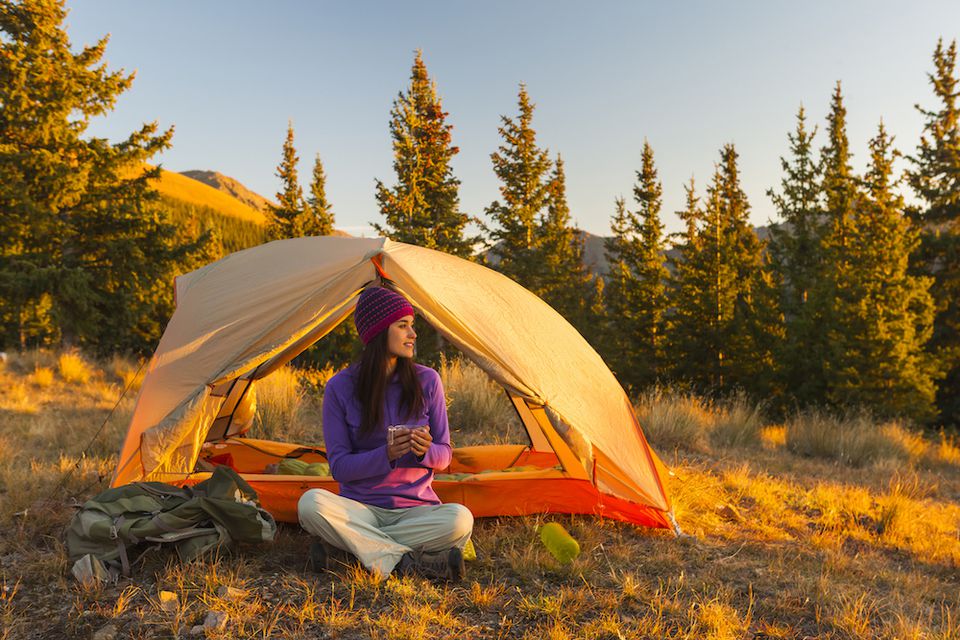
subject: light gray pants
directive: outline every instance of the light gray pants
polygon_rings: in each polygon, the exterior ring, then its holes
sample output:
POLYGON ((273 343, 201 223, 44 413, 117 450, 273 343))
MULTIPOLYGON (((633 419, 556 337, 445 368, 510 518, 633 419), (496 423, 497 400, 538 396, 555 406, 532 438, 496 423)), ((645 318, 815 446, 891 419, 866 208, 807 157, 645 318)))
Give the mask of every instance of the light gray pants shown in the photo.
POLYGON ((455 546, 462 549, 470 538, 473 524, 473 515, 465 506, 454 503, 393 509, 380 508, 352 500, 322 489, 311 489, 302 496, 298 504, 298 515, 301 526, 309 533, 319 537, 330 545, 354 554, 366 568, 383 579, 389 575, 404 554, 414 550, 428 552, 441 551, 455 546))

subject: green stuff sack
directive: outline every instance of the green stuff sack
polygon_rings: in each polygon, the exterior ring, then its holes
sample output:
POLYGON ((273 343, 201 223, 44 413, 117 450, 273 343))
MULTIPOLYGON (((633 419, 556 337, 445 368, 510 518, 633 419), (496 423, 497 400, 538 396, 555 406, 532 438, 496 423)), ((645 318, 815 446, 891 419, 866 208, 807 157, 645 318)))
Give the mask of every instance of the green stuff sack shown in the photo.
POLYGON ((295 458, 285 458, 278 464, 278 473, 282 475, 304 475, 309 465, 305 461, 295 458))
POLYGON ((578 543, 567 531, 563 526, 555 522, 551 522, 543 525, 540 530, 540 536, 544 545, 559 563, 564 565, 569 564, 580 555, 580 548, 578 543))
POLYGON ((330 476, 329 467, 328 463, 316 462, 318 463, 313 463, 307 466, 303 474, 305 475, 320 476, 330 476))

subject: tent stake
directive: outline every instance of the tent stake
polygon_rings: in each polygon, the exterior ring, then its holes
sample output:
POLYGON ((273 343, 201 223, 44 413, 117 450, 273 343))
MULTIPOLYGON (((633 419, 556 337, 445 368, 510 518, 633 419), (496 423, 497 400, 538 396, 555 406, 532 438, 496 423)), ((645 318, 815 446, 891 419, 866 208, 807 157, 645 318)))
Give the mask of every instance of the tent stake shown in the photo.
POLYGON ((671 524, 676 537, 679 538, 684 535, 676 519, 673 510, 667 512, 667 516, 671 524))

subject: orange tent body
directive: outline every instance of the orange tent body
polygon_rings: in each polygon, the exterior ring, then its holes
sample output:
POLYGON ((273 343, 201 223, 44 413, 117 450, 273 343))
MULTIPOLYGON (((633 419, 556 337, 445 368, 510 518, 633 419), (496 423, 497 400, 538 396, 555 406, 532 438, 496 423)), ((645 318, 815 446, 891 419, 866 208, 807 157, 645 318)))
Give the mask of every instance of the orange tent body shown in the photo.
POLYGON ((505 389, 529 437, 529 443, 455 448, 452 465, 435 476, 434 486, 442 501, 463 503, 478 517, 543 513, 583 513, 654 527, 676 527, 662 479, 668 472, 647 443, 626 394, 602 360, 571 325, 537 297, 497 272, 447 254, 377 238, 320 237, 278 241, 236 253, 176 280, 177 307, 149 365, 112 480, 114 486, 145 479, 189 486, 206 478, 214 465, 229 464, 255 488, 264 507, 280 521, 297 522, 296 503, 310 488, 339 489, 333 477, 271 474, 285 457, 320 463, 326 459, 321 446, 246 438, 255 414, 257 384, 350 317, 359 292, 387 280, 413 303, 419 315, 505 389))
MULTIPOLYGON (((549 513, 589 514, 651 527, 670 527, 664 512, 598 491, 590 480, 571 478, 561 470, 557 456, 551 452, 537 452, 524 445, 506 444, 454 448, 454 458, 449 468, 436 475, 433 485, 441 501, 465 504, 476 517, 549 513)), ((298 523, 297 502, 306 490, 317 488, 338 492, 338 485, 332 477, 288 476, 264 473, 267 466, 289 455, 309 463, 326 461, 322 449, 312 449, 293 444, 242 438, 235 438, 206 446, 200 460, 218 459, 230 455, 231 464, 257 492, 264 507, 279 521, 298 523)), ((177 484, 194 484, 209 477, 209 473, 194 473, 177 484)))

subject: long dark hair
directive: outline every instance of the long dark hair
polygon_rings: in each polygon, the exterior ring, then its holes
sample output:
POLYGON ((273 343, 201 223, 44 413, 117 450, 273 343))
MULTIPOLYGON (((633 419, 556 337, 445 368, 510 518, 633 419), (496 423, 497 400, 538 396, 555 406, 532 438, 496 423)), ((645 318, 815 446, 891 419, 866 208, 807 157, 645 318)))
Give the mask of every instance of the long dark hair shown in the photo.
MULTIPOLYGON (((361 420, 360 435, 365 437, 371 434, 380 424, 383 419, 387 383, 386 366, 389 355, 387 346, 388 338, 388 330, 384 330, 366 345, 362 351, 358 365, 358 378, 356 388, 356 396, 361 405, 361 420)), ((398 357, 395 372, 398 376, 402 387, 401 400, 401 408, 405 409, 404 420, 421 412, 424 405, 423 394, 412 358, 398 357)))

